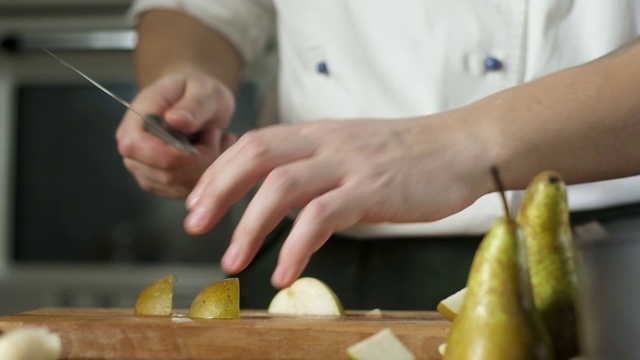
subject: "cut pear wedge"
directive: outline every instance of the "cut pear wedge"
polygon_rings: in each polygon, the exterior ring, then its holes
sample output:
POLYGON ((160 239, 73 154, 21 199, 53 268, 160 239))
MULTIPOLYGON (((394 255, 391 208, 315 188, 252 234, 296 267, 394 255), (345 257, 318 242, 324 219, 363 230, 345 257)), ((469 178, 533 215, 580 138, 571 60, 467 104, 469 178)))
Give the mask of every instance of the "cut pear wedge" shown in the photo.
POLYGON ((202 290, 195 298, 189 310, 188 316, 192 318, 215 319, 240 319, 240 301, 239 278, 229 278, 224 280, 213 283, 202 290))
POLYGON ((170 315, 172 311, 174 289, 174 285, 177 280, 176 275, 167 275, 153 282, 142 290, 137 299, 134 310, 136 315, 170 315))
POLYGON ((462 289, 443 300, 437 305, 437 311, 450 321, 453 321, 459 312, 462 307, 467 290, 466 287, 462 289))
POLYGON ((349 359, 356 360, 386 360, 390 359, 399 360, 411 360, 415 359, 414 354, 398 339, 390 328, 386 328, 371 336, 347 348, 346 354, 349 359))
POLYGON ((446 353, 447 343, 443 343, 438 346, 438 352, 441 356, 445 356, 446 353))
POLYGON ((61 358, 63 349, 63 344, 60 335, 49 331, 46 327, 23 326, 9 331, 0 336, 0 359, 5 360, 56 360, 61 358))
POLYGON ((344 310, 341 302, 338 297, 327 284, 313 277, 305 277, 297 280, 290 286, 279 291, 272 300, 268 308, 268 313, 272 314, 293 315, 313 315, 344 316, 344 310))

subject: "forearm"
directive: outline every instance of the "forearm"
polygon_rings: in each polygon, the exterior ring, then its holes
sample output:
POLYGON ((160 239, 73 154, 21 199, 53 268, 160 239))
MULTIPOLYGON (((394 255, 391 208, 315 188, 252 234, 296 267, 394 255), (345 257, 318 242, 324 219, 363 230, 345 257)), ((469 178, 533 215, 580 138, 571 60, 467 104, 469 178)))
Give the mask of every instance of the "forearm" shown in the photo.
POLYGON ((134 52, 134 60, 139 86, 145 87, 164 75, 176 72, 189 74, 198 73, 208 74, 219 80, 236 92, 240 83, 243 67, 242 61, 239 53, 228 40, 220 34, 191 17, 178 12, 163 10, 154 10, 142 15, 137 27, 139 39, 139 43, 134 52))
POLYGON ((523 188, 535 173, 549 168, 560 172, 568 183, 588 182, 640 174, 640 99, 640 66, 637 61, 640 56, 640 43, 636 42, 605 57, 584 65, 562 71, 488 97, 461 110, 481 115, 477 124, 470 124, 487 143, 489 154, 486 158, 500 167, 508 187, 516 189, 523 188))

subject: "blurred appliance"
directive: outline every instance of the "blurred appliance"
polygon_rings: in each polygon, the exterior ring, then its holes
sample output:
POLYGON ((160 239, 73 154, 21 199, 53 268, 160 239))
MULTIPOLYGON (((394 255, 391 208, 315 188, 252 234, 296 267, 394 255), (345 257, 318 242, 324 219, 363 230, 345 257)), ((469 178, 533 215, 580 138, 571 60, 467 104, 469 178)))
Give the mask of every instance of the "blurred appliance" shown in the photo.
MULTIPOLYGON (((160 199, 141 190, 124 167, 117 151, 114 134, 124 112, 122 106, 48 55, 41 48, 46 48, 59 55, 127 100, 131 100, 137 91, 131 61, 131 50, 135 44, 135 33, 126 25, 124 15, 129 1, 109 0, 63 0, 55 3, 48 0, 12 1, 0 0, 0 191, 0 315, 41 306, 81 306, 132 307, 139 290, 153 279, 169 273, 178 275, 176 306, 188 307, 196 291, 222 276, 217 263, 239 217, 238 211, 233 211, 209 234, 198 237, 187 236, 182 227, 185 212, 183 202, 160 199)), ((242 89, 234 132, 241 133, 253 126, 255 99, 254 87, 248 82, 242 89)))

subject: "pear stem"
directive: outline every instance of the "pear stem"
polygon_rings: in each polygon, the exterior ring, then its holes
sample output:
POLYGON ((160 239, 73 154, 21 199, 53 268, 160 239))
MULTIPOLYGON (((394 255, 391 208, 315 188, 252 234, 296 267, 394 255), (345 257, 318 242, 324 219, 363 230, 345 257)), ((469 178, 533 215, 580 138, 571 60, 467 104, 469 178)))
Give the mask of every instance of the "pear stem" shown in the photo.
POLYGON ((499 171, 496 165, 492 165, 491 168, 491 172, 494 183, 498 192, 499 192, 502 202, 506 218, 509 223, 513 223, 506 197, 503 183, 499 173, 499 171))

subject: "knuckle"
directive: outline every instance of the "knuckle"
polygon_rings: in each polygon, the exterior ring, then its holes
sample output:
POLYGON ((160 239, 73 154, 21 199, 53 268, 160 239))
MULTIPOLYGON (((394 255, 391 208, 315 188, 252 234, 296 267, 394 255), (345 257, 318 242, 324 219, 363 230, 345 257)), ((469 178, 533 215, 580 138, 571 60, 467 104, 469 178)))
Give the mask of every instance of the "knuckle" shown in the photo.
POLYGON ((135 150, 135 142, 130 140, 129 139, 125 137, 117 136, 116 139, 118 152, 124 157, 126 158, 130 158, 134 156, 135 150))
POLYGON ((174 177, 161 175, 154 178, 154 181, 149 181, 149 179, 137 177, 136 180, 140 188, 146 192, 158 196, 170 199, 181 199, 186 197, 190 191, 178 181, 176 181, 174 177))
POLYGON ((251 130, 243 135, 239 140, 243 146, 243 151, 249 158, 256 159, 261 159, 268 153, 269 149, 269 145, 267 141, 261 136, 260 132, 255 130, 251 130))
POLYGON ((320 226, 324 226, 330 223, 335 207, 327 201, 319 198, 316 198, 309 203, 305 208, 305 215, 309 220, 312 223, 316 224, 320 226))
POLYGON ((290 191, 298 186, 299 182, 295 174, 291 169, 284 167, 278 167, 269 174, 265 180, 265 182, 270 188, 279 193, 286 193, 290 191))
POLYGON ((178 187, 182 186, 182 180, 178 173, 165 171, 161 171, 156 173, 155 180, 160 184, 166 187, 178 187))
POLYGON ((137 181, 139 187, 146 192, 153 194, 158 194, 159 190, 156 185, 151 182, 147 181, 146 180, 136 176, 136 183, 137 181))

